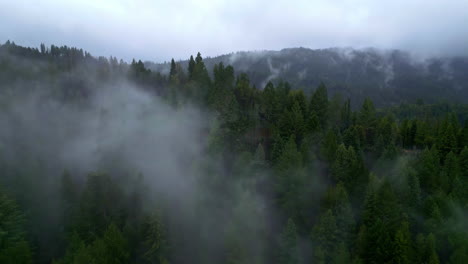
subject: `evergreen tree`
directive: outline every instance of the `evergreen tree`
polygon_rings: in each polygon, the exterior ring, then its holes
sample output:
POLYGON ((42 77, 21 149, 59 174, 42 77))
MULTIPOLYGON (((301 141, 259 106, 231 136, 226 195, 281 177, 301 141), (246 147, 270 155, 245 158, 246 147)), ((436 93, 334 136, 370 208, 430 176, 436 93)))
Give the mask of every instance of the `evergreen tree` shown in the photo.
POLYGON ((394 263, 402 263, 400 264, 409 263, 413 263, 412 260, 412 255, 411 250, 412 246, 411 235, 409 228, 409 224, 408 221, 404 220, 401 224, 400 228, 397 231, 394 238, 395 242, 395 252, 394 263))
POLYGON ((318 117, 315 111, 311 111, 306 119, 306 131, 310 133, 316 132, 319 129, 320 125, 318 117))
MULTIPOLYGON (((64 213, 64 217, 66 218, 74 214, 74 210, 76 210, 76 206, 79 198, 78 187, 71 177, 67 170, 62 174, 61 183, 61 195, 63 203, 62 202, 64 213)), ((68 223, 67 219, 65 222, 68 223)))
POLYGON ((289 219, 285 228, 281 236, 279 255, 278 262, 276 263, 283 264, 297 264, 301 263, 300 258, 300 253, 298 243, 297 233, 295 224, 293 220, 289 219))
POLYGON ((418 167, 418 174, 422 187, 427 191, 432 192, 440 188, 439 181, 439 177, 440 168, 438 151, 434 146, 430 150, 426 148, 421 154, 418 167))
POLYGON ((427 263, 430 264, 439 264, 440 262, 438 255, 436 251, 435 241, 435 237, 432 233, 428 235, 426 241, 426 254, 427 263))
POLYGON ((335 251, 332 256, 331 262, 329 263, 338 264, 346 264, 351 262, 351 260, 350 255, 345 243, 344 242, 340 242, 342 243, 339 243, 335 250, 335 251))
POLYGON ((301 111, 299 103, 295 102, 291 109, 284 112, 281 116, 279 122, 278 127, 283 138, 287 138, 291 136, 291 135, 295 135, 297 141, 300 142, 303 136, 305 129, 304 118, 301 111))
POLYGON ((317 244, 323 252, 325 257, 326 263, 330 261, 337 245, 338 237, 338 228, 336 224, 336 219, 331 210, 327 210, 327 211, 323 213, 320 217, 318 222, 315 226, 313 230, 312 238, 317 244))
POLYGON ((297 149, 294 136, 291 136, 286 144, 284 149, 275 166, 276 182, 276 190, 278 203, 281 209, 297 223, 303 224, 306 220, 304 215, 305 211, 304 208, 307 197, 303 195, 307 188, 305 173, 302 164, 303 159, 301 154, 297 149))
POLYGON ((261 95, 261 100, 260 113, 262 119, 266 121, 270 126, 276 123, 283 109, 282 108, 281 101, 279 93, 275 87, 272 82, 268 82, 263 91, 261 95))
POLYGON ((408 184, 409 188, 408 195, 408 202, 411 207, 416 209, 420 207, 422 199, 421 196, 421 191, 419 179, 415 171, 411 170, 409 170, 407 175, 408 179, 408 184))
POLYGON ((322 129, 326 127, 327 126, 328 116, 328 94, 326 86, 322 83, 321 83, 315 91, 312 96, 309 105, 309 112, 311 115, 313 111, 316 114, 322 129))
POLYGON ((176 64, 173 58, 171 60, 170 72, 169 76, 172 78, 173 77, 177 74, 177 69, 176 64))
POLYGON ((0 189, 0 263, 11 264, 27 264, 32 263, 32 252, 26 238, 26 233, 24 228, 25 222, 25 218, 19 209, 15 201, 12 200, 0 189))
POLYGON ((441 178, 443 177, 444 182, 441 182, 441 185, 445 192, 448 193, 452 190, 453 183, 455 179, 459 177, 460 173, 459 165, 459 161, 456 154, 451 151, 446 156, 442 172, 441 178))
POLYGON ((94 241, 91 246, 91 251, 95 259, 96 263, 127 263, 129 258, 128 245, 120 230, 114 224, 110 224, 106 231, 104 233, 102 238, 94 241))
POLYGON ((342 125, 341 129, 344 130, 351 126, 352 117, 352 113, 350 99, 347 99, 343 105, 341 109, 341 119, 342 125))
POLYGON ((465 147, 461 152, 459 156, 460 158, 460 168, 461 174, 463 179, 468 180, 468 147, 465 147))
POLYGON ((165 237, 164 231, 160 220, 159 216, 155 214, 151 214, 153 215, 147 216, 143 224, 142 232, 143 242, 142 240, 143 257, 146 263, 150 263, 165 264, 169 263, 167 259, 168 247, 165 237))
POLYGON ((338 140, 336 135, 334 131, 330 129, 331 130, 328 130, 322 143, 321 150, 322 157, 327 161, 331 163, 334 161, 337 148, 338 148, 338 140))
POLYGON ((369 147, 373 145, 376 138, 376 111, 372 101, 366 97, 359 113, 359 124, 361 124, 364 129, 365 133, 365 142, 367 147, 369 147))
POLYGON ((111 179, 107 174, 93 173, 88 176, 86 186, 83 192, 80 203, 79 216, 75 228, 83 239, 87 242, 91 240, 95 237, 101 235, 111 223, 121 224, 123 219, 123 211, 122 199, 124 196, 121 190, 111 179))
POLYGON ((192 79, 195 77, 192 75, 194 75, 195 65, 196 64, 194 59, 193 56, 190 56, 189 62, 188 64, 188 68, 189 78, 192 79))
POLYGON ((356 175, 357 159, 356 154, 351 146, 347 149, 343 143, 338 148, 335 154, 335 158, 334 162, 332 166, 332 171, 336 181, 342 181, 348 188, 357 180, 352 177, 356 175))

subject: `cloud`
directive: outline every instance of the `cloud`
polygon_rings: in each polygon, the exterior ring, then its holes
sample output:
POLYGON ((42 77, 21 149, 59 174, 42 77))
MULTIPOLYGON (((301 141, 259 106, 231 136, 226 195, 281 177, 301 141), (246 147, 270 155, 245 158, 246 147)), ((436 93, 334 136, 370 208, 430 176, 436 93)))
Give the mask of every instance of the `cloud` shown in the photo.
POLYGON ((128 60, 134 57, 150 60, 163 61, 171 58, 184 59, 198 51, 205 55, 214 56, 240 50, 253 50, 276 49, 299 46, 314 48, 323 48, 339 46, 390 48, 404 49, 424 55, 468 55, 468 28, 464 27, 468 4, 467 0, 429 1, 416 0, 412 1, 396 0, 392 1, 348 0, 327 1, 323 0, 313 1, 300 0, 292 1, 281 0, 277 1, 248 1, 244 0, 234 1, 209 0, 195 1, 183 0, 179 1, 159 0, 113 1, 109 0, 59 1, 46 0, 39 2, 28 0, 0 1, 0 41, 13 40, 20 44, 37 46, 41 42, 79 46, 97 55, 114 55, 128 60))
MULTIPOLYGON (((41 200, 47 197, 57 197, 59 178, 65 169, 79 182, 83 182, 86 174, 96 171, 108 173, 117 182, 130 182, 133 177, 141 173, 148 191, 144 196, 143 205, 152 211, 156 207, 162 211, 167 219, 171 242, 177 258, 188 259, 197 263, 201 257, 198 253, 203 252, 208 263, 217 263, 223 255, 226 237, 235 236, 241 232, 248 242, 242 241, 251 256, 261 258, 267 240, 257 234, 265 228, 266 214, 273 218, 274 211, 266 212, 264 197, 257 190, 259 181, 266 183, 267 170, 255 174, 246 171, 247 177, 228 177, 227 170, 217 155, 211 155, 207 150, 211 136, 206 134, 215 116, 190 105, 179 106, 176 110, 159 98, 145 92, 140 88, 123 79, 116 83, 103 84, 95 87, 85 104, 62 103, 47 92, 49 83, 40 82, 41 89, 34 90, 24 87, 1 97, 0 125, 4 128, 0 132, 0 157, 7 175, 2 175, 2 182, 22 183, 20 190, 34 185, 34 200, 41 200), (221 191, 215 181, 224 183, 221 191), (229 235, 226 230, 233 230, 229 235)), ((50 204, 58 200, 49 203, 40 203, 37 217, 43 220, 48 230, 62 226, 49 224, 61 221, 53 213, 59 210, 50 204)), ((179 262, 188 263, 186 259, 179 262)))

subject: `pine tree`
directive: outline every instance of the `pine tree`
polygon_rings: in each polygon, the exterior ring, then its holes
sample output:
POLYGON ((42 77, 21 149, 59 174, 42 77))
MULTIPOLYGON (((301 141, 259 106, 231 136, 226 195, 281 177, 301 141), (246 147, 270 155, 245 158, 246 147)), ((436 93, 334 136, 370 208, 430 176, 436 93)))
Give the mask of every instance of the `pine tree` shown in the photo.
POLYGON ((440 169, 439 158, 437 149, 433 146, 430 150, 426 148, 421 154, 418 167, 418 174, 422 187, 427 191, 432 192, 440 188, 439 181, 439 177, 438 179, 440 169))
POLYGON ((280 95, 277 88, 276 89, 272 82, 268 82, 263 91, 261 95, 260 113, 263 120, 267 122, 267 125, 271 125, 275 124, 278 120, 281 113, 282 113, 283 107, 281 104, 281 100, 280 95))
POLYGON ((444 164, 442 171, 443 176, 445 181, 441 183, 442 187, 446 193, 448 193, 452 190, 453 182, 456 178, 458 178, 460 174, 459 161, 456 154, 451 151, 447 154, 447 155, 445 159, 444 164))
POLYGON ((64 171, 62 175, 61 182, 61 196, 63 201, 64 211, 65 215, 71 215, 74 208, 75 207, 79 197, 78 188, 76 184, 71 177, 68 171, 64 171))
POLYGON ((301 154, 298 150, 296 145, 294 136, 291 136, 286 144, 284 149, 275 166, 276 183, 275 183, 278 203, 281 209, 283 209, 286 215, 290 216, 296 223, 302 223, 303 219, 303 212, 302 208, 304 199, 302 194, 306 185, 305 180, 305 175, 302 164, 303 159, 301 154))
POLYGON ((450 257, 450 262, 448 263, 455 264, 459 264, 468 263, 468 241, 464 241, 464 244, 463 242, 459 245, 456 246, 450 257))
POLYGON ((330 129, 329 129, 326 134, 321 147, 321 154, 324 159, 332 164, 335 158, 336 151, 338 147, 338 140, 336 135, 334 131, 330 129))
POLYGON ((0 263, 13 264, 27 264, 32 263, 32 252, 26 238, 26 234, 24 226, 25 224, 25 218, 15 201, 10 198, 0 190, 0 263))
POLYGON ((365 225, 361 225, 356 239, 356 252, 359 257, 359 258, 361 261, 367 257, 367 252, 368 246, 370 247, 369 243, 372 243, 368 241, 367 240, 368 236, 367 232, 367 228, 365 225))
POLYGON ((192 79, 193 79, 194 75, 195 65, 196 64, 194 59, 193 56, 190 56, 189 62, 188 64, 188 68, 189 78, 192 79))
POLYGON ((314 227, 312 236, 312 240, 316 242, 319 247, 323 250, 325 257, 327 263, 330 260, 337 244, 338 238, 338 228, 336 224, 336 219, 331 209, 326 211, 320 217, 318 223, 314 227))
POLYGON ((443 157, 451 151, 458 152, 457 145, 458 147, 458 134, 460 127, 457 117, 452 113, 447 115, 440 126, 439 125, 437 140, 437 146, 439 150, 441 157, 443 157))
POLYGON ((427 263, 430 264, 439 264, 440 262, 438 255, 436 251, 436 245, 435 247, 436 241, 435 242, 435 237, 432 233, 428 235, 426 241, 427 263))
POLYGON ((350 99, 347 99, 343 105, 341 111, 341 119, 342 125, 341 129, 344 130, 350 127, 351 125, 352 112, 351 107, 350 99))
POLYGON ((343 142, 347 147, 352 146, 356 152, 359 152, 361 148, 361 129, 357 126, 353 126, 348 128, 343 132, 343 142))
POLYGON ((300 142, 303 137, 305 130, 304 118, 298 102, 295 102, 290 110, 285 111, 281 116, 279 122, 278 127, 283 138, 288 138, 292 135, 295 135, 297 142, 300 142))
POLYGON ((320 125, 318 117, 315 111, 311 111, 308 116, 306 120, 306 130, 308 133, 312 133, 317 131, 319 129, 320 125))
POLYGON ((296 227, 294 221, 291 219, 289 219, 285 228, 281 236, 280 247, 279 255, 278 264, 297 264, 301 263, 300 260, 300 254, 298 245, 298 241, 296 227))
POLYGON ((339 243, 334 252, 332 256, 331 261, 330 263, 337 264, 347 264, 351 262, 351 260, 350 255, 345 243, 344 242, 340 242, 342 243, 339 243))
POLYGON ((124 196, 121 189, 112 181, 109 175, 98 173, 93 173, 88 175, 87 182, 80 201, 79 208, 79 216, 75 228, 83 239, 88 242, 95 237, 101 235, 111 223, 121 224, 124 210, 123 207, 122 200, 124 196))
POLYGON ((459 144, 458 148, 461 150, 466 147, 468 147, 468 120, 465 120, 465 123, 462 129, 460 130, 458 138, 459 144))
POLYGON ((106 246, 106 250, 108 255, 107 257, 110 261, 107 263, 127 263, 129 257, 128 246, 127 242, 123 236, 123 235, 116 225, 111 224, 106 231, 103 236, 103 240, 106 246))
POLYGON ((376 138, 375 132, 376 120, 376 111, 372 101, 368 98, 366 98, 363 103, 363 104, 359 113, 359 123, 363 126, 365 133, 365 142, 367 147, 369 147, 373 145, 376 138))
POLYGON ((461 174, 462 182, 467 182, 468 180, 468 147, 464 147, 459 156, 459 158, 460 166, 459 166, 461 174))
POLYGON ((348 198, 348 194, 344 185, 341 181, 336 186, 331 188, 327 191, 324 205, 324 209, 331 209, 334 216, 335 215, 337 230, 336 236, 338 241, 341 241, 347 244, 351 242, 351 239, 355 226, 354 216, 352 208, 348 198))
POLYGON ((358 163, 356 155, 352 146, 346 148, 344 144, 341 144, 336 151, 335 156, 334 162, 332 166, 332 171, 336 181, 342 181, 346 187, 350 188, 352 184, 354 184, 356 180, 354 177, 356 173, 357 163, 358 163))
POLYGON ((150 263, 165 264, 169 263, 167 259, 168 247, 163 228, 161 222, 160 218, 157 214, 153 214, 146 217, 144 221, 142 232, 143 242, 142 240, 143 257, 146 263, 150 263))
POLYGON ((409 228, 409 224, 408 221, 404 220, 401 224, 395 235, 395 248, 394 250, 395 254, 394 263, 398 263, 403 264, 408 263, 412 263, 412 255, 411 250, 412 246, 411 235, 409 228))
POLYGON ((309 113, 315 112, 318 118, 320 125, 321 129, 326 128, 328 119, 328 94, 326 86, 322 83, 321 83, 312 95, 309 106, 309 113))
POLYGON ((276 164, 276 169, 279 173, 286 172, 291 169, 300 168, 302 167, 302 160, 301 153, 297 150, 297 146, 295 140, 295 136, 291 135, 286 143, 286 144, 283 151, 276 164))
POLYGON ((171 79, 172 78, 175 76, 176 76, 177 72, 177 69, 176 64, 173 58, 171 60, 170 73, 169 75, 171 79))
POLYGON ((410 206, 415 209, 419 208, 421 205, 421 199, 422 201, 421 195, 421 191, 419 179, 415 171, 411 170, 409 170, 407 174, 408 180, 409 191, 408 192, 408 200, 407 200, 410 206))

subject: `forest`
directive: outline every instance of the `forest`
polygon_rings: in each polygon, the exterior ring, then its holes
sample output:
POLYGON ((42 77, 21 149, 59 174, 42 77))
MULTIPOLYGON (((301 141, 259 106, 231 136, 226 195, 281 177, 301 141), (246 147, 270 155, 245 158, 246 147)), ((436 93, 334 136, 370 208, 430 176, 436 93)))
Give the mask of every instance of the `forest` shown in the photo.
POLYGON ((329 91, 327 79, 303 89, 284 80, 274 79, 261 86, 252 82, 249 75, 221 62, 208 69, 200 52, 183 63, 171 60, 168 72, 160 72, 150 68, 139 59, 128 63, 113 57, 95 57, 81 49, 64 46, 21 47, 9 41, 0 46, 0 263, 51 263, 55 264, 96 263, 209 263, 244 264, 269 263, 281 264, 326 263, 441 263, 468 264, 468 104, 454 101, 425 102, 426 93, 432 93, 431 86, 413 87, 418 93, 412 102, 398 96, 391 99, 400 102, 389 105, 376 104, 364 93, 354 94, 352 99, 336 89, 329 91))

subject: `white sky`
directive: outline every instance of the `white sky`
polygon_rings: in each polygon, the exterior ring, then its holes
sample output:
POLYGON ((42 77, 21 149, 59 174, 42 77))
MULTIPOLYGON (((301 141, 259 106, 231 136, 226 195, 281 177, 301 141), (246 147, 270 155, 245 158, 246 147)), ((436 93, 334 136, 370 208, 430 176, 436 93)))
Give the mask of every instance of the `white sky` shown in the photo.
POLYGON ((93 55, 114 56, 128 60, 132 58, 157 61, 176 59, 185 59, 199 51, 205 56, 214 56, 242 50, 280 49, 299 46, 313 48, 342 47, 373 47, 385 49, 394 48, 402 49, 423 55, 468 55, 468 0, 287 0, 234 0, 230 1, 214 0, 200 0, 196 1, 182 0, 64 0, 60 1, 44 0, 0 0, 0 43, 9 39, 21 45, 37 46, 41 43, 74 46, 90 51, 93 55))

